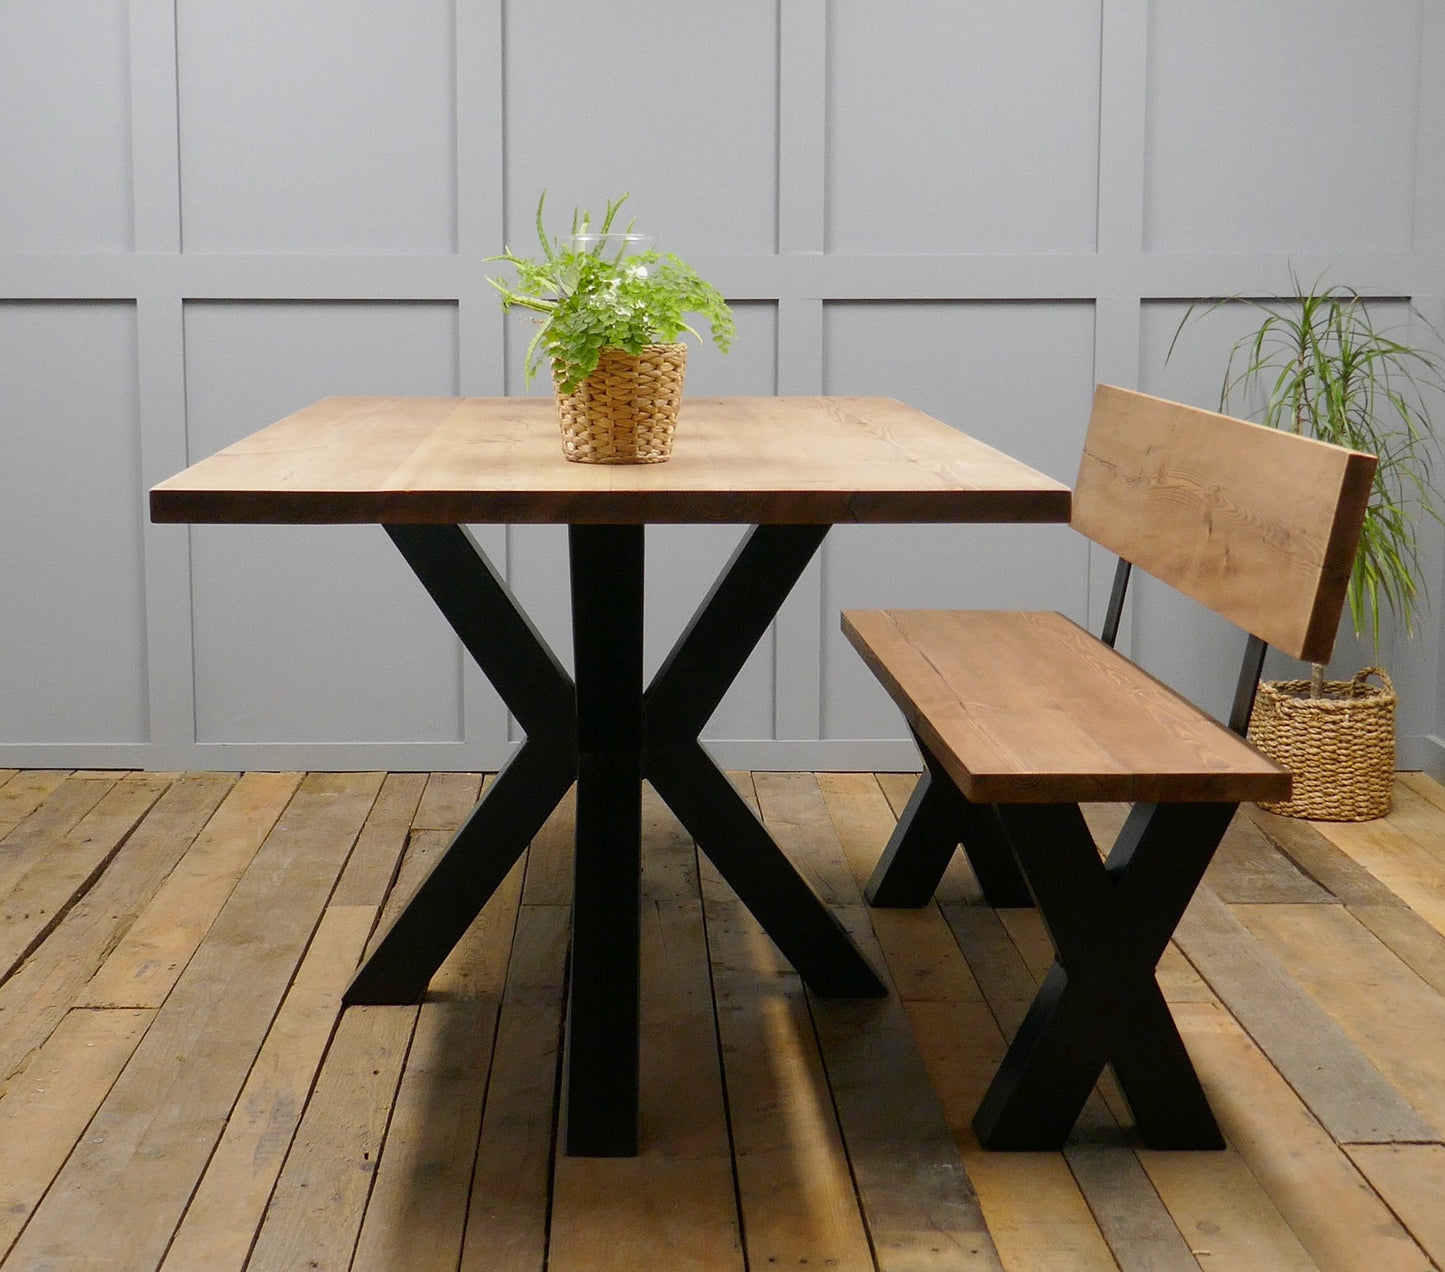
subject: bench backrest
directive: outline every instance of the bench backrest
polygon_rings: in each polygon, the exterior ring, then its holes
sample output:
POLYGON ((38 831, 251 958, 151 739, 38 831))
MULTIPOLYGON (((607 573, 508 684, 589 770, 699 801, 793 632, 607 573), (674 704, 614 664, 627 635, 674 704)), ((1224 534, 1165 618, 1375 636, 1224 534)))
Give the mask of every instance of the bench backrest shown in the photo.
POLYGON ((1100 385, 1097 389, 1073 499, 1072 525, 1092 540, 1205 605, 1262 640, 1298 658, 1323 664, 1332 651, 1376 465, 1374 456, 1117 387, 1100 385))

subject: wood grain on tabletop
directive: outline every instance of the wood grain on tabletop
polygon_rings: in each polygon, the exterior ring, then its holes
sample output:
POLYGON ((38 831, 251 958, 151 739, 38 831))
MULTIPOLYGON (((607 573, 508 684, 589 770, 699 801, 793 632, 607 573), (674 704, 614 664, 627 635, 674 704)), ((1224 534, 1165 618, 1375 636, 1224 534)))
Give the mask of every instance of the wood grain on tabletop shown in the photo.
POLYGON ((553 404, 546 398, 405 398, 326 398, 220 451, 153 488, 150 513, 155 521, 329 523, 640 522, 1067 521, 1070 505, 1069 488, 951 426, 890 398, 687 398, 683 404, 673 456, 664 464, 602 465, 569 463, 563 460, 553 404))

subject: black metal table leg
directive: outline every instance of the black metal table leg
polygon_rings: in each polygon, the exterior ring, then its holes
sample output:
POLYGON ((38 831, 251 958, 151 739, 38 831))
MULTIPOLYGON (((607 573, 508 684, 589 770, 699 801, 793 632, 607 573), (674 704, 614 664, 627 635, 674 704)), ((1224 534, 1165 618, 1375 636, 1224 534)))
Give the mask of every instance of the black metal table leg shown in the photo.
POLYGON ((999 806, 1001 814, 1059 956, 1040 990, 973 1120, 981 1144, 989 1149, 1044 1150, 1061 1148, 1106 1063, 1112 1063, 1145 1144, 1158 1149, 1223 1148, 1223 1139, 1154 976, 1155 967, 1235 811, 1234 804, 1137 805, 1105 864, 1076 805, 999 806))
POLYGON ((870 997, 886 995, 886 988, 851 941, 843 927, 793 867, 734 788, 695 741, 649 752, 648 775, 652 784, 812 991, 825 996, 870 997))
POLYGON ((824 994, 871 996, 886 992, 874 971, 699 745, 698 735, 826 534, 827 527, 756 527, 747 538, 644 695, 643 686, 643 526, 571 526, 570 545, 576 680, 568 676, 464 528, 453 526, 387 526, 388 533, 527 734, 527 739, 389 929, 347 990, 347 1003, 399 1003, 419 1000, 431 977, 574 779, 578 782, 574 908, 568 1031, 566 1152, 575 1155, 631 1155, 637 1151, 641 781, 648 776, 811 987, 824 994))
POLYGON ((637 1153, 643 634, 644 531, 642 526, 571 526, 570 547, 579 752, 575 856, 575 883, 567 1040, 567 1110, 565 1150, 569 1155, 624 1156, 637 1153))
POLYGON ((576 719, 573 683, 464 528, 444 526, 386 526, 393 540, 471 654, 526 731, 527 739, 375 948, 344 994, 346 1003, 401 1003, 418 1001, 435 972, 570 785, 576 773, 576 719))
POLYGON ((571 785, 576 763, 569 751, 528 740, 513 756, 442 855, 433 866, 354 977, 343 998, 347 1004, 398 1004, 419 1002, 436 972, 571 785))
POLYGON ((879 996, 887 991, 833 915, 809 887, 699 744, 699 734, 822 542, 829 526, 757 526, 748 534, 649 686, 645 699, 646 776, 813 991, 835 996, 879 996))
POLYGON ((996 808, 971 802, 962 794, 922 740, 914 736, 926 766, 864 891, 870 904, 882 907, 920 907, 930 902, 956 849, 962 844, 987 903, 994 908, 1032 907, 1033 899, 1015 861, 996 808))

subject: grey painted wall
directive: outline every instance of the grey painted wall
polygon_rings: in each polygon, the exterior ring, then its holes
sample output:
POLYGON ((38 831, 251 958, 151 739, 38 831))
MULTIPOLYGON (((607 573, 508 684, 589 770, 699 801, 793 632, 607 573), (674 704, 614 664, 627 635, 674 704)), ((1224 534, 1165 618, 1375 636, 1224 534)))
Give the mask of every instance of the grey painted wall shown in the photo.
MULTIPOLYGON (((1178 318, 1195 297, 1271 292, 1320 273, 1445 321, 1445 0, 1022 0, 744 0, 712 5, 613 0, 2 0, 0 36, 0 765, 199 767, 493 767, 514 739, 504 712, 377 528, 155 527, 144 519, 149 484, 325 393, 522 393, 523 327, 502 318, 485 281, 488 253, 527 241, 539 191, 558 214, 628 190, 638 219, 737 301, 740 337, 731 357, 695 351, 688 386, 695 393, 891 393, 1070 481, 1096 379, 1212 404, 1238 315, 1221 312, 1164 362, 1178 318)), ((1062 528, 839 527, 709 728, 723 762, 764 767, 907 766, 914 761, 896 715, 837 634, 840 607, 883 603, 1047 606, 1097 624, 1111 563, 1062 528)), ((1221 710, 1241 638, 1144 580, 1133 607, 1129 641, 1147 666, 1221 710)), ((650 536, 650 660, 658 660, 741 533, 733 527, 673 527, 650 536)), ((1412 642, 1391 635, 1384 654, 1402 692, 1402 762, 1444 770, 1441 621, 1432 611, 1412 642)), ((480 531, 546 634, 566 645, 562 531, 542 526, 480 531)), ((1431 596, 1445 595, 1445 545, 1430 535, 1431 596)), ((1348 672, 1371 653, 1343 640, 1336 668, 1348 672)))

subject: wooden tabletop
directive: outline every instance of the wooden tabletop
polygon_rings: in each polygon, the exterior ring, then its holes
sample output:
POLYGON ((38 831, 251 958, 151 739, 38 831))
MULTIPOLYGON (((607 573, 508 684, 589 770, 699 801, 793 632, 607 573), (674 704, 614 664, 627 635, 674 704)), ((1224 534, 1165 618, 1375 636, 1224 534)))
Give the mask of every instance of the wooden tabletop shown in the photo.
POLYGON ((1069 488, 959 431, 893 399, 836 397, 685 398, 671 460, 647 465, 584 465, 564 460, 554 406, 550 398, 333 397, 318 402, 197 463, 151 490, 151 517, 156 522, 461 524, 466 523, 628 523, 1065 522, 1070 516, 1069 488))

